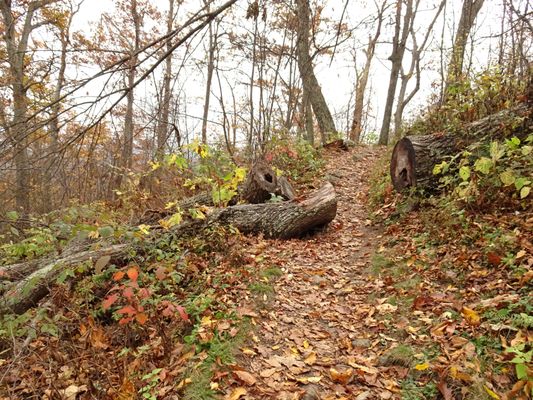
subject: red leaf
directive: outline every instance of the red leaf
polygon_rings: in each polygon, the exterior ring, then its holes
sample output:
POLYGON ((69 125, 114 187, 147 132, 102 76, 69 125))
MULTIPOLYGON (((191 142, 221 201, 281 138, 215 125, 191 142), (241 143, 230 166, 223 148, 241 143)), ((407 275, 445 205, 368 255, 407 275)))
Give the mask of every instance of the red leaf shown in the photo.
POLYGON ((433 299, 431 297, 427 296, 419 296, 417 297, 416 297, 413 303, 412 308, 416 310, 420 310, 432 304, 433 303, 433 299))
POLYGON ((155 273, 157 279, 160 281, 164 280, 167 277, 166 268, 162 266, 161 266, 159 267, 158 267, 155 273))
POLYGON ((102 305, 102 307, 104 311, 109 309, 117 300, 118 298, 118 294, 114 294, 107 297, 107 298, 103 300, 102 305))
POLYGON ((117 314, 124 314, 133 315, 137 314, 137 310, 132 306, 131 305, 127 305, 117 311, 117 314))
POLYGON ((138 293, 139 297, 143 299, 146 299, 151 296, 149 295, 151 294, 149 289, 145 288, 141 288, 138 293))
POLYGON ((128 269, 127 274, 130 280, 134 282, 136 282, 138 278, 139 273, 137 267, 132 267, 128 269))
POLYGON ((123 292, 123 296, 129 300, 131 300, 134 294, 133 289, 130 287, 126 287, 123 292))
POLYGON ((120 281, 125 275, 126 274, 122 271, 120 271, 116 272, 113 276, 113 280, 116 281, 120 281))
POLYGON ((488 262, 493 266, 496 267, 500 265, 502 261, 502 257, 498 254, 494 252, 489 252, 487 255, 488 262))
POLYGON ((134 319, 131 317, 124 317, 119 320, 119 325, 124 325, 132 321, 134 319))
POLYGON ((189 322, 190 322, 189 317, 184 308, 185 307, 180 306, 176 306, 176 308, 180 316, 184 321, 189 322))
POLYGON ((148 318, 148 316, 144 313, 138 313, 135 317, 137 321, 139 324, 143 325, 147 322, 148 318))
POLYGON ((172 317, 174 314, 175 309, 174 308, 172 305, 168 305, 162 312, 162 315, 166 317, 172 317))

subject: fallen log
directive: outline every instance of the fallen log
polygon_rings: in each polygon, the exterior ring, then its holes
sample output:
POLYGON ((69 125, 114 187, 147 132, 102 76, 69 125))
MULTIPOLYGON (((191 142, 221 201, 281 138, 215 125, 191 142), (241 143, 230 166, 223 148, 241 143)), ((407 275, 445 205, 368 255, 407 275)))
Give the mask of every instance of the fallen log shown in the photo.
POLYGON ((333 141, 332 141, 325 144, 323 146, 324 149, 331 149, 336 150, 349 151, 351 147, 352 148, 355 147, 356 143, 355 142, 351 140, 338 139, 333 141))
MULTIPOLYGON (((208 213, 205 219, 190 220, 170 228, 174 238, 185 237, 198 234, 204 229, 214 224, 231 225, 246 234, 263 234, 267 237, 284 239, 297 237, 315 229, 326 225, 336 217, 337 200, 335 191, 332 184, 328 183, 320 189, 312 193, 304 199, 275 203, 253 204, 245 204, 222 208, 217 208, 208 213)), ((134 248, 128 244, 119 244, 98 249, 85 251, 56 260, 41 260, 38 269, 20 281, 12 285, 3 296, 0 301, 0 315, 9 312, 21 314, 35 305, 48 294, 50 288, 64 271, 82 263, 91 261, 96 263, 103 257, 109 257, 109 261, 118 263, 127 256, 132 249, 139 253, 143 252, 142 247, 134 248)), ((154 227, 151 234, 153 238, 165 233, 162 227, 154 227)), ((14 266, 7 266, 2 269, 10 270, 14 266)))
POLYGON ((104 257, 109 257, 111 260, 119 258, 124 258, 130 245, 122 244, 111 246, 97 250, 92 250, 86 251, 64 258, 52 261, 46 260, 41 267, 17 283, 4 294, 0 303, 0 314, 7 312, 12 312, 17 314, 21 314, 38 303, 43 298, 48 294, 50 288, 56 281, 59 276, 67 269, 85 262, 90 261, 96 262, 104 257))
MULTIPOLYGON (((270 199, 272 194, 282 197, 285 200, 293 200, 296 196, 291 184, 284 176, 278 177, 273 169, 264 160, 260 159, 254 163, 254 164, 248 173, 245 182, 238 187, 238 193, 231 201, 229 205, 234 205, 241 202, 252 204, 264 203, 270 199)), ((206 206, 210 207, 215 206, 211 192, 203 192, 183 200, 178 205, 180 209, 185 211, 198 206, 206 206)), ((175 213, 175 210, 146 210, 137 222, 137 225, 144 224, 154 224, 158 221, 175 213)))
POLYGON ((428 190, 434 190, 438 183, 438 178, 432 174, 435 165, 461 152, 468 146, 476 142, 496 140, 500 140, 509 137, 516 136, 522 139, 532 132, 531 108, 525 102, 516 107, 496 113, 466 125, 462 132, 441 132, 428 135, 412 136, 407 136, 401 139, 395 146, 393 150, 390 165, 391 180, 395 189, 399 192, 410 187, 418 187, 428 190))

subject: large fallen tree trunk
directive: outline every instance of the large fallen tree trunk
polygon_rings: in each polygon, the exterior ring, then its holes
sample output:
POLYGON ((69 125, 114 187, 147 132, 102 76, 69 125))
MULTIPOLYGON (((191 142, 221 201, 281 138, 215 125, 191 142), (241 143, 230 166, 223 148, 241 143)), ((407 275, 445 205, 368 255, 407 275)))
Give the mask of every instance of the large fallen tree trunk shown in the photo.
MULTIPOLYGON (((93 250, 82 252, 78 254, 52 261, 46 260, 41 267, 17 283, 4 294, 0 306, 0 312, 10 311, 18 314, 22 313, 38 303, 37 302, 49 293, 50 286, 54 284, 64 271, 85 262, 93 262, 97 263, 105 258, 108 261, 124 257, 129 246, 124 244, 111 246, 97 250, 93 250)), ((9 269, 9 267, 1 267, 0 271, 5 268, 9 269)))
MULTIPOLYGON (((247 175, 245 182, 238 187, 238 194, 231 200, 230 205, 234 205, 241 202, 252 204, 264 203, 270 199, 273 195, 279 196, 285 200, 292 200, 296 197, 293 187, 285 176, 278 177, 273 169, 263 160, 259 158, 253 165, 247 175)), ((185 211, 200 206, 206 206, 210 207, 215 206, 211 192, 203 192, 185 199, 178 204, 180 209, 185 211)), ((175 210, 146 210, 139 219, 137 224, 154 224, 158 221, 175 213, 175 210)))
POLYGON ((428 190, 435 189, 438 183, 438 178, 433 175, 434 166, 464 150, 468 146, 476 142, 495 140, 500 140, 507 137, 516 136, 522 139, 532 132, 531 108, 525 103, 514 108, 502 111, 466 125, 463 132, 441 132, 428 135, 412 136, 407 136, 401 139, 394 147, 391 159, 390 168, 391 179, 394 187, 398 192, 406 188, 415 186, 428 190))
MULTIPOLYGON (((276 203, 252 204, 246 204, 223 208, 213 209, 204 220, 190 220, 171 228, 172 234, 174 238, 184 237, 197 234, 206 227, 215 224, 231 225, 243 233, 262 234, 271 238, 290 238, 302 235, 316 228, 326 225, 335 218, 337 207, 337 200, 335 191, 332 185, 329 183, 303 199, 276 203)), ((13 284, 5 293, 0 304, 0 314, 7 312, 22 313, 39 302, 42 298, 48 294, 50 288, 65 270, 85 262, 94 262, 98 270, 99 260, 118 263, 122 260, 133 250, 143 253, 142 247, 134 248, 127 244, 120 244, 82 252, 54 261, 48 259, 30 263, 33 272, 22 280, 13 284)), ((164 230, 154 227, 151 234, 154 238, 165 233, 164 230)), ((11 266, 0 267, 0 277, 3 271, 13 271, 15 267, 11 266)), ((26 274, 29 269, 23 269, 26 274)))

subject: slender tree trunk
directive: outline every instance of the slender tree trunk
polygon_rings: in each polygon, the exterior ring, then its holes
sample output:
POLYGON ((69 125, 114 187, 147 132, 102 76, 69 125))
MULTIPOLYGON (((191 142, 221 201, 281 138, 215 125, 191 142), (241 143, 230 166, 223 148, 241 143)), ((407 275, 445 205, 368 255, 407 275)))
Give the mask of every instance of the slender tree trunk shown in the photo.
POLYGON ((314 146, 314 127, 312 109, 308 91, 307 91, 304 86, 302 96, 302 109, 303 113, 302 114, 304 118, 304 124, 306 135, 307 140, 310 144, 314 146))
POLYGON ((252 69, 250 79, 250 89, 249 98, 250 111, 249 132, 249 136, 248 140, 249 150, 253 152, 253 146, 254 124, 254 98, 253 100, 254 90, 255 71, 256 61, 257 42, 258 34, 258 23, 257 18, 255 18, 254 25, 253 41, 252 50, 252 69))
MULTIPOLYGON (((162 102, 159 108, 160 110, 160 118, 158 121, 156 135, 156 159, 162 159, 166 143, 168 138, 169 126, 169 121, 171 93, 172 65, 172 58, 170 55, 165 61, 165 70, 163 80, 163 89, 162 102)), ((175 0, 169 0, 169 9, 167 17, 167 35, 171 32, 173 27, 174 9, 175 0)), ((169 40, 166 45, 167 52, 169 51, 172 45, 171 41, 169 40)))
POLYGON ((350 139, 357 143, 360 139, 362 128, 362 121, 365 97, 365 93, 368 81, 371 65, 374 55, 377 42, 381 33, 381 29, 383 20, 383 15, 387 1, 384 1, 378 13, 378 24, 374 36, 369 38, 368 46, 365 52, 366 56, 366 61, 362 72, 357 78, 355 93, 356 93, 355 100, 354 112, 349 134, 350 139))
POLYGON ((465 51, 469 35, 473 26, 475 20, 485 0, 463 0, 463 4, 459 24, 457 30, 450 61, 448 67, 448 72, 446 82, 446 87, 458 81, 461 77, 463 69, 465 51))
POLYGON ((209 112, 210 98, 212 82, 214 68, 214 64, 215 52, 217 44, 217 33, 213 31, 213 21, 209 25, 209 45, 208 54, 207 75, 206 90, 205 95, 203 115, 202 124, 202 143, 207 144, 207 125, 209 112))
POLYGON ((406 0, 406 9, 403 21, 403 27, 401 22, 402 8, 402 0, 398 0, 396 5, 395 34, 393 40, 393 50, 389 59, 392 64, 386 102, 379 140, 379 144, 385 145, 388 144, 389 138, 390 127, 399 74, 401 67, 405 50, 407 38, 409 33, 410 20, 413 18, 413 0, 406 0))
POLYGON ((298 66, 303 85, 308 93, 311 104, 323 137, 336 132, 335 125, 330 111, 324 97, 320 86, 314 72, 309 50, 310 11, 308 0, 297 0, 298 27, 297 52, 298 66))
POLYGON ((422 54, 424 51, 428 42, 429 38, 437 19, 444 8, 446 0, 442 0, 431 22, 426 31, 423 41, 419 47, 417 42, 414 21, 420 0, 417 0, 416 7, 409 29, 411 34, 412 41, 411 60, 410 66, 407 73, 404 72, 403 67, 401 69, 401 78, 400 91, 398 97, 396 110, 394 116, 395 137, 396 141, 400 138, 403 113, 405 108, 413 98, 420 88, 421 62, 422 54), (414 88, 407 94, 407 86, 414 74, 416 78, 416 83, 414 88))
POLYGON ((137 0, 132 0, 131 5, 131 10, 135 34, 133 47, 131 48, 132 57, 129 63, 129 68, 127 74, 127 83, 128 91, 126 99, 127 99, 127 105, 125 117, 124 132, 124 142, 122 154, 122 167, 125 169, 132 169, 132 163, 133 154, 134 132, 133 110, 134 106, 134 87, 137 69, 138 56, 136 55, 140 47, 140 36, 141 18, 138 13, 137 4, 137 0))
POLYGON ((64 172, 60 167, 59 146, 59 116, 61 109, 60 101, 65 82, 65 75, 67 64, 67 53, 70 42, 70 29, 74 15, 77 11, 73 10, 69 13, 69 17, 66 25, 62 27, 59 36, 61 44, 61 49, 60 62, 56 85, 54 89, 49 126, 51 140, 48 151, 48 161, 46 164, 44 176, 45 180, 44 184, 46 188, 43 192, 43 204, 47 211, 55 210, 55 200, 50 189, 55 173, 59 173, 61 177, 61 182, 65 181, 64 172))
POLYGON ((10 84, 12 91, 12 98, 13 116, 11 121, 7 121, 6 132, 10 132, 10 138, 13 148, 13 156, 15 167, 15 194, 16 208, 26 215, 31 211, 30 194, 30 182, 28 148, 29 123, 27 119, 28 104, 25 65, 30 34, 39 25, 33 24, 33 18, 37 10, 53 2, 53 0, 31 1, 24 5, 26 13, 19 19, 23 20, 21 29, 18 33, 16 27, 18 21, 14 17, 11 1, 2 0, 0 4, 0 10, 5 30, 2 37, 6 47, 6 60, 9 66, 10 78, 10 84))

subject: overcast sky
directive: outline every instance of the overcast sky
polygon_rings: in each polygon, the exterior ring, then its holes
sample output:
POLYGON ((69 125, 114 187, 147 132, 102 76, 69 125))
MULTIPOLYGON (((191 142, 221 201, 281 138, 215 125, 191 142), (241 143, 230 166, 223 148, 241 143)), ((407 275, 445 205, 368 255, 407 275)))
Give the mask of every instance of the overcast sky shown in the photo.
MULTIPOLYGON (((345 110, 354 90, 354 67, 352 57, 348 51, 339 52, 330 66, 330 57, 322 57, 316 67, 316 72, 327 101, 335 114, 345 110)), ((369 129, 379 130, 381 116, 384 106, 391 62, 387 60, 391 50, 390 42, 392 34, 390 21, 386 21, 374 61, 369 86, 372 120, 369 129)), ((489 37, 499 33, 501 0, 486 0, 482 10, 478 18, 474 36, 475 42, 474 64, 479 65, 479 69, 483 68, 486 62, 488 49, 496 44, 496 40, 489 37)), ((436 38, 430 43, 422 65, 424 69, 422 76, 421 89, 407 110, 412 113, 427 104, 428 97, 433 90, 430 85, 439 78, 438 68, 440 64, 436 50, 440 42, 440 36, 443 29, 442 23, 437 23, 434 30, 436 38)), ((86 31, 90 30, 91 24, 98 21, 102 12, 113 10, 113 0, 86 0, 75 20, 75 28, 86 31)), ((188 94, 188 98, 191 104, 186 112, 197 117, 201 117, 205 78, 201 72, 195 76, 188 76, 183 88, 188 94)), ((373 1, 366 2, 355 0, 351 0, 348 5, 345 21, 351 28, 376 11, 373 1)), ((447 40, 446 47, 451 45, 451 37, 460 13, 461 0, 449 0, 446 9, 446 23, 444 33, 447 40)), ((419 35, 423 36, 428 25, 436 9, 430 6, 431 2, 422 0, 422 6, 416 19, 419 35)), ((346 0, 328 0, 323 15, 335 21, 339 21, 346 0)), ((371 32, 363 27, 354 32, 355 36, 349 43, 363 45, 371 32)), ((153 4, 164 10, 167 6, 168 0, 153 0, 153 4)), ((235 7, 245 9, 248 4, 247 0, 240 0, 235 7)), ((197 129, 200 119, 192 119, 190 127, 197 129)), ((228 80, 238 81, 238 75, 229 73, 228 80)), ((363 53, 359 50, 357 54, 360 63, 364 61, 363 53)), ((405 66, 411 60, 406 51, 405 66)), ((141 93, 136 93, 138 99, 142 98, 142 92, 148 89, 141 89, 141 93)), ((245 96, 247 90, 243 85, 241 94, 245 96)), ((344 129, 344 123, 337 126, 339 130, 344 129)), ((198 4, 197 0, 190 4, 198 4)))

